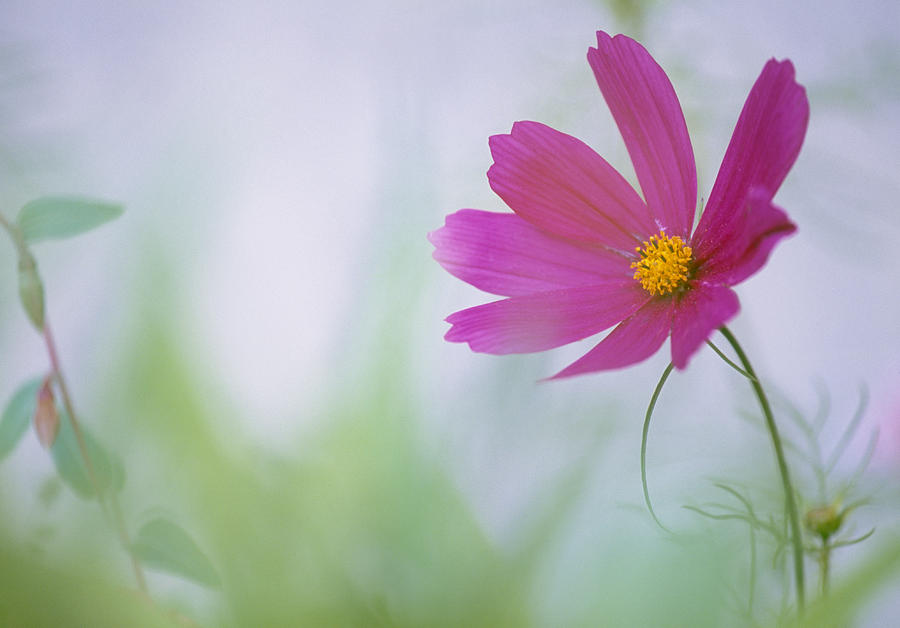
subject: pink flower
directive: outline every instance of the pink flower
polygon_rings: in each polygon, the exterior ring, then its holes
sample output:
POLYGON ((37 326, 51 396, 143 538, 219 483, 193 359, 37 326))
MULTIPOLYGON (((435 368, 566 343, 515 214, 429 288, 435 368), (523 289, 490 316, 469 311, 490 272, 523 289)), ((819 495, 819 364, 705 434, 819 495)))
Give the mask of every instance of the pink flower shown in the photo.
POLYGON ((671 360, 680 370, 713 332, 736 315, 740 304, 732 288, 762 268, 775 244, 797 228, 771 201, 799 153, 810 114, 804 88, 795 82, 791 61, 768 60, 747 98, 698 226, 692 231, 697 198, 696 167, 681 106, 666 74, 642 46, 626 36, 597 32, 598 46, 588 50, 588 61, 625 142, 643 193, 643 199, 614 168, 583 142, 537 122, 516 122, 509 134, 492 136, 489 141, 494 163, 487 173, 491 187, 515 213, 496 213, 466 208, 446 217, 446 225, 428 235, 435 248, 434 257, 448 272, 480 289, 508 298, 453 313, 446 340, 467 343, 476 352, 504 354, 542 351, 583 339, 619 323, 597 346, 555 376, 560 377, 624 367, 648 358, 671 336, 671 360))

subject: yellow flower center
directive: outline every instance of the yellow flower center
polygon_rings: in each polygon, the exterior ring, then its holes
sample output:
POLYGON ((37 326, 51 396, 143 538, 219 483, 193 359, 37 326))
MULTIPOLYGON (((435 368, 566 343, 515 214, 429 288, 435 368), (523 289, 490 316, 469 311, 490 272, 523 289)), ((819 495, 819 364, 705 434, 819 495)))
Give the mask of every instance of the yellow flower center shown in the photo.
POLYGON ((635 248, 641 258, 630 265, 635 271, 633 277, 640 281, 642 287, 653 295, 667 295, 684 287, 687 283, 692 261, 692 249, 678 236, 668 237, 663 231, 658 235, 651 236, 648 241, 643 241, 643 247, 635 248))

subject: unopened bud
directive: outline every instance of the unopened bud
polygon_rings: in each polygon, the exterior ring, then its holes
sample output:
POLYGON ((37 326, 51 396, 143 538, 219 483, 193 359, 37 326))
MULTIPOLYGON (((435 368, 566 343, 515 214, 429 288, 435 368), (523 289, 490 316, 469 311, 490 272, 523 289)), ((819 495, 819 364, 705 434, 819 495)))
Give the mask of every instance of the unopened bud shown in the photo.
POLYGON ((820 536, 823 540, 827 540, 831 536, 839 529, 842 524, 847 509, 839 511, 839 506, 833 503, 832 505, 822 506, 810 509, 806 512, 805 521, 806 527, 811 531, 820 536))
POLYGON ((35 260, 30 254, 25 253, 20 256, 19 265, 19 292, 22 305, 31 321, 39 331, 43 331, 44 323, 44 291, 42 282, 38 273, 35 260))
POLYGON ((39 441, 46 449, 50 449, 55 441, 60 427, 59 418, 49 376, 44 381, 38 392, 36 409, 34 417, 34 425, 39 441))

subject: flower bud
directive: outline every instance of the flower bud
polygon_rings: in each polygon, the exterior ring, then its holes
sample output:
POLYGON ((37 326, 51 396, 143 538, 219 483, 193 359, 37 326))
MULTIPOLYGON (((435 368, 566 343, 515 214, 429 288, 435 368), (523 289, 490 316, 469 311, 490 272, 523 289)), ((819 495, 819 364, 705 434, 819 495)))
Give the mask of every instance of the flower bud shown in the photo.
POLYGON ((806 526, 809 530, 818 535, 825 541, 836 532, 842 524, 847 509, 839 511, 839 505, 833 503, 832 505, 822 506, 810 509, 806 512, 805 521, 806 526))
POLYGON ((47 449, 51 448, 56 438, 60 428, 59 417, 51 385, 51 380, 47 376, 38 392, 36 408, 34 416, 34 426, 40 443, 47 449))
POLYGON ((39 331, 43 331, 44 321, 44 291, 42 282, 38 273, 35 260, 28 252, 21 254, 19 262, 19 292, 22 305, 31 321, 39 331))

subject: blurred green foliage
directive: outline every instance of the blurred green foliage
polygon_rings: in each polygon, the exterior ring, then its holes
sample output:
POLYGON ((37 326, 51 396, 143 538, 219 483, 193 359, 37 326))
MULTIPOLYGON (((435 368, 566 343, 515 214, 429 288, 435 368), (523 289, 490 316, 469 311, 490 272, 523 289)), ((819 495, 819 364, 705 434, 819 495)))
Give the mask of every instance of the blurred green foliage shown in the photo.
POLYGON ((419 446, 418 428, 395 374, 388 369, 368 374, 363 381, 347 381, 318 429, 297 442, 296 455, 279 456, 233 437, 236 417, 219 415, 218 403, 208 403, 200 391, 209 389, 195 378, 164 317, 147 311, 139 334, 130 335, 134 344, 123 349, 116 394, 128 408, 140 448, 155 452, 156 464, 164 466, 160 486, 175 488, 192 512, 198 537, 222 575, 224 599, 220 621, 244 626, 387 625, 405 626, 528 625, 528 571, 489 542, 445 473, 419 446))
MULTIPOLYGON (((10 559, 0 562, 1 579, 16 581, 3 603, 5 626, 103 625, 137 626, 190 621, 217 626, 522 626, 558 624, 591 626, 666 625, 673 617, 699 627, 721 625, 723 614, 721 576, 728 561, 706 542, 669 543, 652 532, 650 537, 597 521, 597 534, 575 562, 574 574, 560 579, 573 584, 550 609, 547 599, 560 598, 551 581, 567 526, 582 497, 590 465, 575 466, 548 502, 535 507, 524 541, 509 549, 490 538, 440 461, 428 453, 403 369, 378 368, 378 355, 369 356, 372 367, 341 383, 314 428, 302 435, 288 454, 274 453, 239 437, 237 418, 228 410, 227 393, 210 384, 202 367, 192 363, 178 336, 162 264, 150 264, 144 285, 155 285, 154 294, 137 295, 133 331, 125 333, 108 373, 99 375, 105 412, 116 421, 101 422, 129 471, 125 491, 134 535, 134 512, 157 504, 176 512, 221 577, 222 591, 207 598, 190 588, 166 593, 165 579, 150 578, 156 606, 131 591, 130 575, 120 555, 118 563, 90 558, 91 548, 114 544, 112 531, 89 524, 83 502, 71 502, 61 525, 76 527, 76 540, 47 552, 23 553, 14 537, 3 533, 0 546, 10 559)), ((399 358, 385 345, 384 361, 399 358)))

